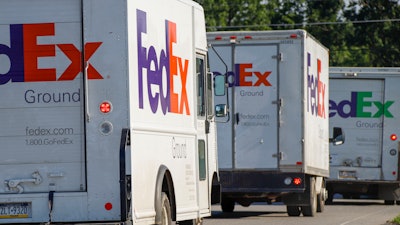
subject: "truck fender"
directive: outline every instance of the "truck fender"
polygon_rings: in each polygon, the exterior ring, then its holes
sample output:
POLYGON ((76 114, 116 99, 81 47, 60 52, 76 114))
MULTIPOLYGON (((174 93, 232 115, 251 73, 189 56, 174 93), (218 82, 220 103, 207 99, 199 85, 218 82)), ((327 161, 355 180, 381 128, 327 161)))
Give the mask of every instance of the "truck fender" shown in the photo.
POLYGON ((174 187, 171 175, 168 169, 165 165, 161 165, 159 168, 156 180, 155 196, 154 201, 154 206, 156 213, 155 220, 155 224, 161 224, 162 199, 162 193, 164 192, 167 196, 170 202, 171 206, 171 216, 173 221, 177 220, 176 219, 176 208, 174 191, 174 187))

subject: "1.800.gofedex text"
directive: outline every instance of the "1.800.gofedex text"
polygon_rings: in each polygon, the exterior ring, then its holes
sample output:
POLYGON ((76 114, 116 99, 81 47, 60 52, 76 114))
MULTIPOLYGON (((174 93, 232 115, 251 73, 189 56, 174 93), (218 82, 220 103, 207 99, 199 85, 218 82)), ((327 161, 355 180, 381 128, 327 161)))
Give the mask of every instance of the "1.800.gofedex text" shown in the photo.
POLYGON ((60 145, 73 144, 73 140, 69 138, 32 138, 30 139, 25 139, 25 144, 28 145, 33 146, 37 146, 48 145, 46 146, 55 145, 60 145))

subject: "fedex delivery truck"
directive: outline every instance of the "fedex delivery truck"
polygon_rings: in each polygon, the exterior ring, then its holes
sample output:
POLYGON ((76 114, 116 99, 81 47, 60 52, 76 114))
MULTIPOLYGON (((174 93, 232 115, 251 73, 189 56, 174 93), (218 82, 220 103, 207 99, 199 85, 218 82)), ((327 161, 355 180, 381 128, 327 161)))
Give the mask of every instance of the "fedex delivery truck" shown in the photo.
POLYGON ((329 191, 329 200, 333 199, 335 193, 342 194, 344 198, 358 198, 362 197, 382 199, 388 205, 400 200, 399 162, 399 142, 398 137, 400 130, 400 104, 399 100, 400 92, 399 86, 400 82, 400 68, 362 68, 330 67, 330 91, 329 112, 330 126, 340 126, 346 130, 347 139, 345 144, 330 149, 330 176, 326 183, 329 191))
POLYGON ((322 212, 326 196, 325 180, 329 175, 329 126, 328 121, 329 61, 328 50, 309 34, 302 30, 289 30, 285 31, 217 32, 208 33, 207 37, 213 51, 209 50, 210 58, 210 67, 215 76, 226 75, 228 92, 219 91, 215 99, 216 104, 229 102, 229 116, 218 120, 218 155, 222 197, 221 201, 222 211, 232 212, 236 203, 247 206, 254 202, 266 202, 283 201, 287 206, 287 211, 290 216, 313 216, 317 210, 322 212))
POLYGON ((138 1, 116 0, 0 0, 0 153, 0 224, 62 223, 135 224, 171 224, 172 220, 183 224, 200 224, 202 218, 211 214, 211 202, 218 202, 219 185, 217 169, 216 139, 212 97, 213 80, 207 69, 207 45, 203 9, 197 4, 188 0, 138 1))

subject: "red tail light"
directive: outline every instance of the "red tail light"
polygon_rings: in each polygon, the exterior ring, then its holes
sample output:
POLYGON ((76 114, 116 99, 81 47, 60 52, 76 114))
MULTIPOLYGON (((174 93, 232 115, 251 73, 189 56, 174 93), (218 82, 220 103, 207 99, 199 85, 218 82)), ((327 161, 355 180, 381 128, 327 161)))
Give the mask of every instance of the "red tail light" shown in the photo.
POLYGON ((111 111, 112 107, 110 102, 105 101, 101 103, 99 108, 100 110, 100 112, 105 113, 109 113, 111 111))
POLYGON ((293 180, 293 184, 295 184, 297 186, 302 184, 302 179, 298 177, 295 177, 293 180))

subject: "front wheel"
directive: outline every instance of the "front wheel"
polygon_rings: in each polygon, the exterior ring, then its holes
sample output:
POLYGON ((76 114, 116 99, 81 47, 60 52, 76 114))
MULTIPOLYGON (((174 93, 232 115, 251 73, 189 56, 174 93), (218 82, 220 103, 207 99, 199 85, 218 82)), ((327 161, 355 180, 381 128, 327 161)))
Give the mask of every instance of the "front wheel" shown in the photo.
POLYGON ((164 193, 162 193, 161 196, 162 207, 161 210, 161 224, 164 225, 172 225, 171 213, 171 209, 170 202, 167 195, 164 193))

